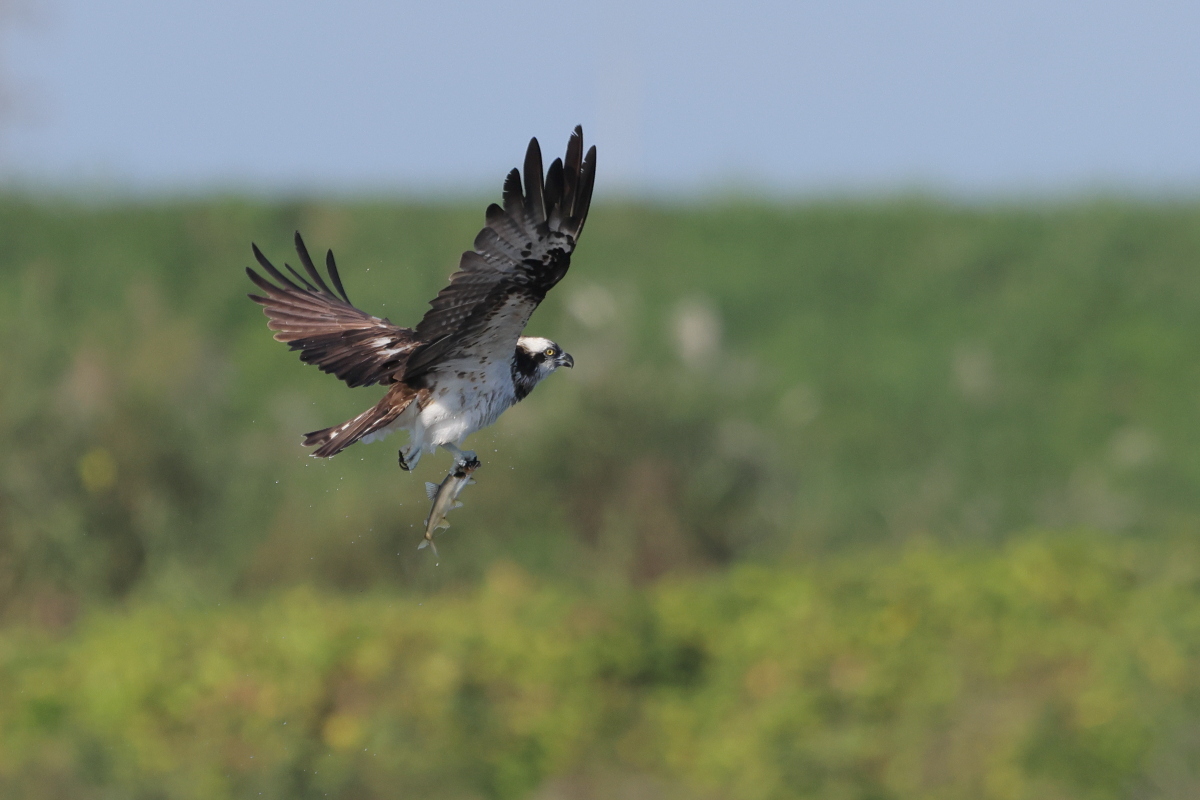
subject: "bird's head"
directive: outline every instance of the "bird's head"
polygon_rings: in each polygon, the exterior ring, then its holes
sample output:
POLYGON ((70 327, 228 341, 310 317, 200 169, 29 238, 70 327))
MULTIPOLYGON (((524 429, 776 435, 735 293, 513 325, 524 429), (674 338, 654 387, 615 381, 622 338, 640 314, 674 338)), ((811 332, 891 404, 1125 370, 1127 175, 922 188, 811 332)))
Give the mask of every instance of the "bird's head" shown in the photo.
POLYGON ((513 370, 518 399, 523 399, 536 384, 560 367, 573 367, 573 358, 556 343, 543 337, 519 337, 517 345, 513 370))

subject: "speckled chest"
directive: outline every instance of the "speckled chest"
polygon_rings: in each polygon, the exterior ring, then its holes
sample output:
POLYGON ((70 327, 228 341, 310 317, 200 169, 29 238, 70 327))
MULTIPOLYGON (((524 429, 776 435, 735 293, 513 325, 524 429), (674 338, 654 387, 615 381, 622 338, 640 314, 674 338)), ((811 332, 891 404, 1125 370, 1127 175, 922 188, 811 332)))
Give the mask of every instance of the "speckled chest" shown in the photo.
POLYGON ((432 390, 430 401, 420 415, 430 423, 453 421, 469 432, 491 425, 508 408, 517 401, 511 375, 511 363, 492 364, 466 361, 458 363, 450 362, 439 368, 436 383, 432 390))

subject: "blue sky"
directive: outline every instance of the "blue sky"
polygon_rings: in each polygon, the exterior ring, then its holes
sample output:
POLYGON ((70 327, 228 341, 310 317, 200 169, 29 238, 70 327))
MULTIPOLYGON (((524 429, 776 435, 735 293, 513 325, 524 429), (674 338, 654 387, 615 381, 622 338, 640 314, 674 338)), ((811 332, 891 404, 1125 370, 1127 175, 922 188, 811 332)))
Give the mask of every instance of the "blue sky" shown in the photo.
POLYGON ((1066 193, 1102 189, 1195 194, 1200 175, 1200 4, 1055 0, 995 2, 739 2, 680 1, 391 3, 374 0, 203 0, 27 0, 28 11, 8 21, 3 37, 3 76, 13 100, 0 131, 0 175, 27 185, 179 192, 220 190, 413 193, 491 190, 518 161, 531 134, 557 153, 576 122, 601 150, 600 190, 687 194, 734 188, 800 194, 923 189, 954 194, 1066 193))

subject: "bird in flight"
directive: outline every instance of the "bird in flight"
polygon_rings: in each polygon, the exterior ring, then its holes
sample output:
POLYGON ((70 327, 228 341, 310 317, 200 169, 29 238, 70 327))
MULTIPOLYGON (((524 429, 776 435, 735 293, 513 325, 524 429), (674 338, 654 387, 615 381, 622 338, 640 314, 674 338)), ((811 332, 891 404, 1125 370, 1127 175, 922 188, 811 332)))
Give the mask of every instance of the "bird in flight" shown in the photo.
POLYGON ((555 159, 545 174, 537 138, 529 143, 522 172, 513 168, 503 184, 503 207, 492 203, 486 211, 486 224, 474 240, 474 249, 463 253, 457 269, 415 328, 404 328, 358 309, 348 300, 331 251, 326 254, 327 282, 316 268, 298 231, 294 243, 304 275, 285 263, 286 276, 252 244, 254 255, 267 277, 248 267, 247 274, 265 295, 248 295, 263 307, 275 339, 300 352, 300 359, 356 387, 383 384, 390 388, 378 403, 346 422, 304 435, 304 445, 317 448, 310 455, 326 459, 358 441, 371 442, 403 428, 410 439, 398 454, 401 468, 412 470, 423 453, 432 453, 440 446, 452 452, 458 464, 476 462, 475 453, 459 449, 467 435, 489 425, 559 367, 573 367, 573 358, 550 339, 521 335, 531 315, 549 291, 564 277, 588 213, 594 182, 596 153, 594 145, 584 156, 582 127, 575 127, 563 159, 555 159))

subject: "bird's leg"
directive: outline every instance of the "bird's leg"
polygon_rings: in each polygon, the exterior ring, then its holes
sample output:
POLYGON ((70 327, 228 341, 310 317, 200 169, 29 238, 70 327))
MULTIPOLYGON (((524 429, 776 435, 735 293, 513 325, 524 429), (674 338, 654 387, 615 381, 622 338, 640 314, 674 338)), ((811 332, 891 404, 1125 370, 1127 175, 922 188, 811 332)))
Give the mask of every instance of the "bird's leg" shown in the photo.
POLYGON ((470 466, 477 469, 480 464, 474 451, 464 451, 453 444, 448 443, 441 446, 453 454, 456 467, 463 467, 470 466))
POLYGON ((410 445, 403 448, 398 451, 398 457, 399 465, 403 470, 408 471, 415 469, 419 460, 421 453, 421 448, 414 448, 410 445))

